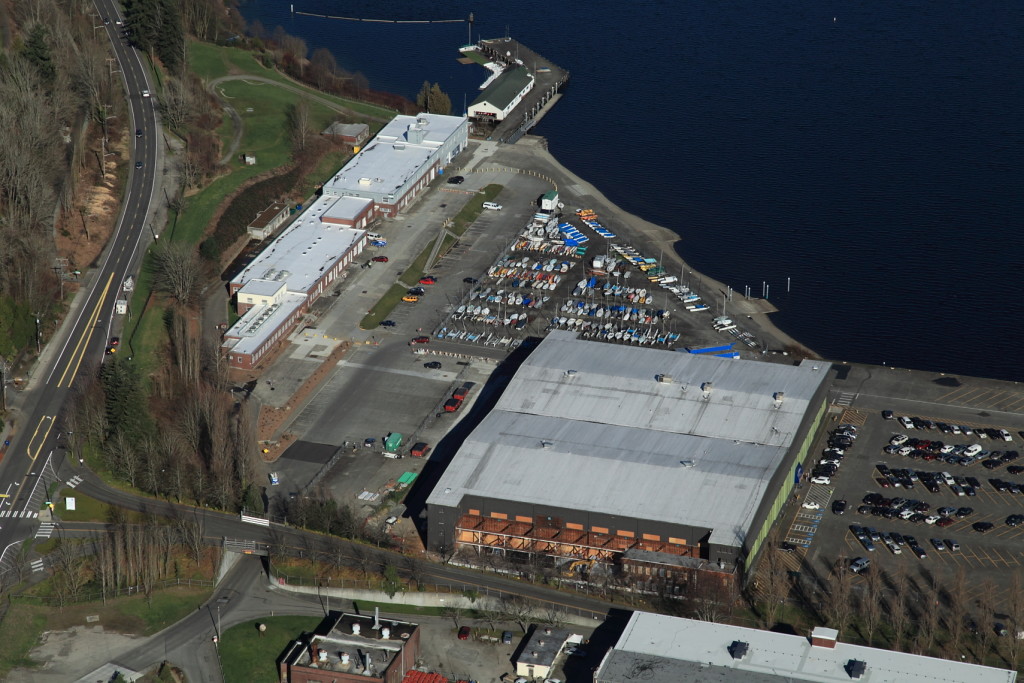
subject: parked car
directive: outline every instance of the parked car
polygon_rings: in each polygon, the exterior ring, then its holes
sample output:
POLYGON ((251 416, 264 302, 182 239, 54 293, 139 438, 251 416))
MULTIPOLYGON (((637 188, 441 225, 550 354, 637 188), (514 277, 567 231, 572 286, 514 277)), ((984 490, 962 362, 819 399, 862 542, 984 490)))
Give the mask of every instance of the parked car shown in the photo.
POLYGON ((376 256, 371 259, 371 260, 375 262, 386 263, 390 260, 387 256, 380 255, 382 256, 376 256))
POLYGON ((815 476, 817 477, 812 477, 810 481, 815 484, 830 485, 830 478, 825 476, 815 476))
POLYGON ((419 297, 412 295, 407 295, 402 297, 402 301, 409 303, 414 303, 419 301, 419 297))
POLYGON ((888 420, 892 420, 896 418, 892 410, 883 410, 881 414, 883 419, 888 420))
POLYGON ((802 505, 803 508, 813 510, 817 510, 821 509, 821 505, 815 501, 805 501, 802 505))
POLYGON ((459 640, 468 640, 471 633, 471 627, 467 626, 464 626, 459 629, 457 636, 459 640))
POLYGON ((840 499, 832 502, 832 512, 837 515, 841 515, 844 514, 848 506, 847 500, 840 499))
POLYGON ((463 282, 467 284, 476 284, 480 281, 478 279, 471 277, 467 277, 463 279, 463 282))
POLYGON ((424 367, 428 369, 442 369, 442 363, 438 361, 429 361, 431 362, 424 363, 424 367))
POLYGON ((504 631, 502 635, 502 644, 508 645, 512 644, 513 635, 511 631, 504 631))
POLYGON ((412 339, 409 343, 412 345, 422 344, 426 344, 430 342, 430 338, 427 336, 417 336, 412 339))
POLYGON ((383 320, 385 321, 381 321, 380 325, 384 327, 394 327, 396 326, 396 322, 391 320, 383 320))
POLYGON ((410 454, 414 457, 423 457, 428 454, 431 448, 426 442, 418 442, 410 448, 410 454))
POLYGON ((981 533, 985 533, 993 528, 995 526, 989 522, 977 522, 972 525, 972 527, 976 532, 981 533))
POLYGON ((778 547, 780 551, 790 553, 795 552, 796 546, 789 542, 782 542, 778 547))
POLYGON ((447 184, 459 185, 465 182, 465 177, 456 175, 449 178, 448 177, 447 184))
POLYGON ((435 284, 437 281, 436 277, 429 275, 420 278, 418 282, 426 285, 435 284))
POLYGON ((272 486, 279 485, 279 476, 277 472, 271 472, 269 475, 270 482, 272 486))
POLYGON ((482 205, 483 208, 489 210, 494 210, 498 211, 502 210, 503 206, 494 202, 484 202, 482 205))

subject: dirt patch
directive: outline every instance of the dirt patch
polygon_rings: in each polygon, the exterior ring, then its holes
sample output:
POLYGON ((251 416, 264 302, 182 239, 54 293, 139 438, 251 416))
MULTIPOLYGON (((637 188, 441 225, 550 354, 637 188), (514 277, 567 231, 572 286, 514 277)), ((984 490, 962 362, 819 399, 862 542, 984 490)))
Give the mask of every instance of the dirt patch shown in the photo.
MULTIPOLYGON (((261 405, 257 424, 257 438, 266 452, 261 453, 265 462, 274 462, 297 437, 290 433, 279 434, 282 425, 292 416, 296 409, 301 409, 305 402, 330 375, 336 365, 352 346, 346 342, 339 345, 317 368, 292 395, 288 403, 281 407, 261 405)), ((250 372, 243 381, 248 381, 255 377, 250 372)), ((278 352, 288 345, 281 344, 278 352)), ((264 363, 273 362, 272 357, 264 363)))
POLYGON ((63 213, 58 217, 55 233, 58 256, 68 259, 67 272, 86 269, 96 262, 112 234, 120 210, 124 176, 118 172, 128 158, 128 143, 125 131, 118 133, 108 130, 108 144, 105 158, 101 134, 91 126, 83 133, 89 140, 83 153, 84 161, 78 173, 76 196, 71 210, 63 213), (104 167, 100 172, 100 159, 104 167))

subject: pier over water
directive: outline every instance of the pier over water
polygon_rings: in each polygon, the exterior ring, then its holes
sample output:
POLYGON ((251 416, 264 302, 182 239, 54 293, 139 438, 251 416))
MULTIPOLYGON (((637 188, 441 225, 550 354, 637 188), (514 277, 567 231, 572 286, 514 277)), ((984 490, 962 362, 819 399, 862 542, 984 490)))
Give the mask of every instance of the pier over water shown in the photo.
MULTIPOLYGON (((540 120, 549 107, 556 100, 569 77, 569 72, 512 38, 504 37, 494 39, 480 40, 472 51, 497 64, 509 69, 521 66, 527 69, 534 78, 534 86, 502 120, 496 121, 470 115, 473 135, 506 143, 514 143, 540 120)), ((463 48, 466 53, 470 48, 463 48)))

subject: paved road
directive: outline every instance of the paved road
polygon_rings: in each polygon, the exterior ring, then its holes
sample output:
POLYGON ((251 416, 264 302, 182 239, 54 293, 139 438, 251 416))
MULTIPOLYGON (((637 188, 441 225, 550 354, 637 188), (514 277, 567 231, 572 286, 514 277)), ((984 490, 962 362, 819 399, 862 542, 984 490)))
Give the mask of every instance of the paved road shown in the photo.
POLYGON ((83 279, 83 286, 61 328, 45 349, 27 389, 14 399, 19 410, 18 428, 0 470, 0 572, 16 551, 15 546, 34 532, 35 518, 45 499, 46 484, 53 479, 54 464, 49 461, 61 432, 62 412, 67 401, 79 388, 83 378, 93 374, 104 359, 104 352, 110 335, 119 333, 114 308, 126 277, 136 271, 141 254, 140 248, 152 207, 160 161, 159 130, 155 97, 143 97, 143 91, 153 91, 142 57, 122 39, 117 21, 120 14, 114 0, 95 0, 98 17, 110 17, 110 23, 102 26, 107 32, 128 94, 130 129, 140 131, 139 137, 133 136, 134 148, 121 212, 114 231, 97 267, 83 279))

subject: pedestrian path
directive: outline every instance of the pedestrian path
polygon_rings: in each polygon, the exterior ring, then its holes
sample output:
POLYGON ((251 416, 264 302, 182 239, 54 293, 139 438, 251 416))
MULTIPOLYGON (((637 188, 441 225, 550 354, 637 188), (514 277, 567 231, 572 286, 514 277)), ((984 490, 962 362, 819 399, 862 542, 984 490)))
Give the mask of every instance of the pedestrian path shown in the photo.
POLYGON ((33 572, 40 572, 45 570, 45 565, 43 559, 36 559, 31 562, 31 568, 33 572))
POLYGON ((49 538, 52 534, 56 527, 56 523, 50 523, 42 523, 36 533, 34 538, 49 538))
POLYGON ((74 488, 82 482, 83 478, 77 475, 72 478, 66 482, 66 485, 71 488, 74 488))
POLYGON ((4 511, 0 511, 0 517, 21 518, 37 518, 39 513, 36 511, 23 510, 19 511, 12 511, 6 510, 4 511))

